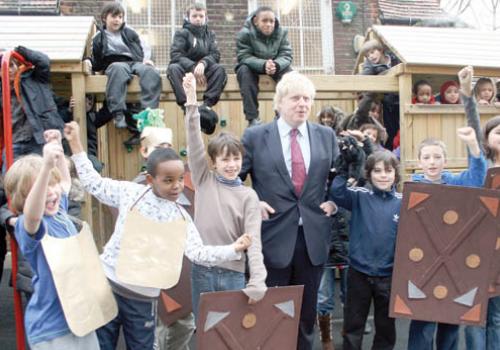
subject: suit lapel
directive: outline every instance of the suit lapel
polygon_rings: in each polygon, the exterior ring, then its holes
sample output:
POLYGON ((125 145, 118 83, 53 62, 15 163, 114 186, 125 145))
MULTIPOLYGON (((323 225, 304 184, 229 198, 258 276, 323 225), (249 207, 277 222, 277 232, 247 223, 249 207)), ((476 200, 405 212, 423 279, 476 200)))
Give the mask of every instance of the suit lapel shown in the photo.
POLYGON ((274 164, 276 169, 290 189, 295 195, 294 187, 290 176, 285 163, 280 136, 279 133, 276 120, 269 124, 269 126, 266 130, 265 142, 268 149, 268 153, 270 156, 274 164))

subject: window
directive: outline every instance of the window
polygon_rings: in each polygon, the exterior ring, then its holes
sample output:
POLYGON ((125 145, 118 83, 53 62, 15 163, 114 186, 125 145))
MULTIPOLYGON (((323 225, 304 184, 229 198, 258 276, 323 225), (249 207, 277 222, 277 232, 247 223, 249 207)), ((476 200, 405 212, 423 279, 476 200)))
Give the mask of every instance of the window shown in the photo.
POLYGON ((170 48, 173 36, 176 30, 180 29, 183 24, 186 8, 193 2, 189 0, 122 0, 122 5, 125 7, 127 24, 134 28, 140 35, 152 48, 152 57, 156 65, 162 73, 165 73, 170 59, 170 48))
POLYGON ((334 62, 333 61, 333 24, 331 0, 248 0, 249 13, 253 11, 260 6, 268 6, 276 10, 281 25, 289 29, 289 38, 293 51, 293 68, 304 73, 329 74, 333 73, 334 62))

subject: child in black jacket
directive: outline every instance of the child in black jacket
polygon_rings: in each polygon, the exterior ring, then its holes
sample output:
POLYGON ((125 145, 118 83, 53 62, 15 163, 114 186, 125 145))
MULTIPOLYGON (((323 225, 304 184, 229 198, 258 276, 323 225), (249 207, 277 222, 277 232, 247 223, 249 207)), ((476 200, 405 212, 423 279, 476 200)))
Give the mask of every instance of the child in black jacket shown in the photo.
POLYGON ((182 28, 175 33, 172 44, 170 54, 171 59, 168 67, 167 76, 171 84, 175 94, 177 104, 183 108, 186 101, 186 97, 182 85, 183 79, 186 73, 192 72, 197 80, 197 85, 207 86, 203 97, 203 105, 210 108, 218 102, 227 80, 227 75, 223 67, 219 64, 220 56, 214 32, 209 30, 207 23, 207 11, 204 5, 197 3, 188 8, 185 20, 182 28))

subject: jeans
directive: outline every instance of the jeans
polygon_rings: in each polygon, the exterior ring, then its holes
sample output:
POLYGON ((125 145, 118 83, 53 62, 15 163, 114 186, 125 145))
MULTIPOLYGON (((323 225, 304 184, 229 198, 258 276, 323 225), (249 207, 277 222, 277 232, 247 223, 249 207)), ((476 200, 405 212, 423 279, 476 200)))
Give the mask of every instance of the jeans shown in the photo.
POLYGON ((156 302, 141 301, 130 299, 115 293, 114 294, 118 307, 118 315, 112 320, 102 327, 98 328, 96 332, 101 350, 112 350, 116 349, 121 326, 122 326, 127 350, 152 350, 154 345, 155 335, 156 302))
POLYGON ((443 323, 439 323, 423 321, 412 320, 410 324, 408 343, 408 350, 433 350, 434 346, 434 334, 436 331, 436 348, 439 350, 457 350, 458 346, 459 326, 443 323))
POLYGON ((374 303, 374 313, 375 333, 372 348, 374 350, 386 350, 393 349, 396 341, 395 319, 388 317, 391 286, 391 276, 370 276, 360 272, 351 267, 348 272, 347 281, 347 296, 344 311, 344 336, 343 349, 348 350, 352 349, 361 350, 364 330, 372 299, 374 303))
MULTIPOLYGON (((22 156, 27 155, 34 153, 42 156, 43 146, 45 145, 36 143, 35 139, 33 137, 30 141, 24 142, 12 143, 13 155, 14 162, 15 160, 22 156)), ((6 174, 6 151, 5 148, 2 152, 2 174, 6 174)))
POLYGON ((198 316, 198 310, 200 294, 206 292, 211 292, 231 290, 240 290, 245 288, 245 277, 244 273, 218 267, 207 267, 193 263, 192 266, 191 276, 192 294, 192 301, 193 311, 196 319, 198 316))
MULTIPOLYGON (((325 315, 332 314, 334 310, 335 286, 335 269, 328 267, 323 268, 323 272, 318 292, 317 311, 318 315, 324 316, 325 315)), ((342 304, 345 304, 345 300, 347 280, 347 268, 339 268, 340 278, 340 299, 342 304)))
POLYGON ((500 349, 500 296, 489 299, 488 306, 487 320, 486 327, 481 327, 467 326, 465 329, 465 334, 466 346, 468 350, 482 349, 489 350, 496 350, 500 349))

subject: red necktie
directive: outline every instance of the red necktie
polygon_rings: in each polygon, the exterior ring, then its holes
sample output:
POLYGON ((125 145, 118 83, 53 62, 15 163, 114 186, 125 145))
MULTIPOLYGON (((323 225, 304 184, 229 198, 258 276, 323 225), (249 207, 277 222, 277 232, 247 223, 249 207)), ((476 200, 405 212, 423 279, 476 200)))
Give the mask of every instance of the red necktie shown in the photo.
POLYGON ((291 152, 292 166, 292 182, 294 186, 296 195, 300 196, 306 177, 306 171, 304 159, 301 150, 300 146, 297 140, 298 129, 292 129, 290 132, 291 152))

